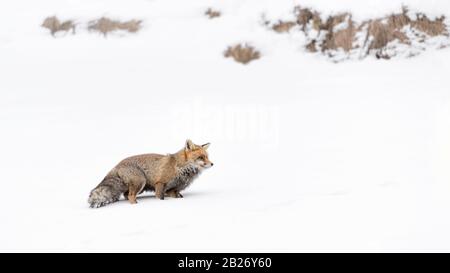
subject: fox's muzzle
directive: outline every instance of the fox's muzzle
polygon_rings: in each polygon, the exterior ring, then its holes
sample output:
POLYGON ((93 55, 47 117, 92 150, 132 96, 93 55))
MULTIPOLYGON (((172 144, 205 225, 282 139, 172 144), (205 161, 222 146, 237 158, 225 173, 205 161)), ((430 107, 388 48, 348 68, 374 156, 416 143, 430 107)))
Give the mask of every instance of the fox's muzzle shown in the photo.
POLYGON ((213 166, 214 165, 211 161, 210 163, 207 163, 202 166, 205 168, 209 168, 213 166))

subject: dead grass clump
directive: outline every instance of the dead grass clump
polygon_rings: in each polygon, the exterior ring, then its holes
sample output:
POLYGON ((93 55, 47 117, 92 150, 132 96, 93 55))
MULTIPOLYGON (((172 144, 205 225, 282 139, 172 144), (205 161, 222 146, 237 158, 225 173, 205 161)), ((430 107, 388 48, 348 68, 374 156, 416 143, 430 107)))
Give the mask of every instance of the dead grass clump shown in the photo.
POLYGON ((330 31, 331 30, 332 30, 338 25, 346 21, 346 19, 351 19, 351 15, 348 13, 343 13, 339 14, 331 16, 328 17, 325 23, 321 25, 321 29, 330 31))
POLYGON ((245 44, 244 46, 243 46, 239 44, 237 45, 228 47, 224 54, 225 58, 231 57, 237 62, 241 63, 246 64, 252 61, 260 58, 260 52, 258 51, 253 47, 245 44))
POLYGON ((213 19, 214 18, 219 17, 221 16, 221 12, 219 11, 214 10, 210 8, 208 8, 208 9, 205 13, 205 15, 209 17, 209 19, 213 19))
MULTIPOLYGON (((406 55, 402 53, 407 51, 424 49, 416 44, 418 43, 425 43, 430 37, 437 36, 450 36, 449 30, 444 16, 430 19, 424 13, 417 13, 414 17, 405 5, 401 11, 387 16, 379 17, 360 22, 352 21, 352 13, 342 13, 330 16, 325 20, 321 19, 321 14, 314 10, 298 6, 294 8, 294 14, 296 17, 296 22, 288 21, 277 21, 279 22, 271 27, 275 32, 290 32, 296 23, 300 26, 300 30, 305 34, 307 42, 304 48, 310 52, 315 52, 319 51, 327 55, 332 58, 343 60, 346 56, 350 58, 362 58, 369 55, 373 55, 380 59, 388 59, 397 55, 406 55), (344 55, 339 52, 342 48, 344 55)), ((433 41, 432 43, 443 43, 445 42, 433 41)), ((266 25, 270 25, 267 20, 266 25)))
POLYGON ((92 20, 89 24, 88 29, 92 31, 97 31, 101 33, 105 36, 110 32, 121 30, 133 33, 137 32, 141 27, 141 20, 131 20, 123 22, 112 20, 108 18, 103 17, 97 20, 93 21, 92 20))
POLYGON ((312 27, 317 31, 321 29, 322 25, 322 21, 319 13, 315 11, 311 11, 311 10, 307 8, 295 7, 294 11, 297 17, 297 24, 301 25, 302 31, 305 31, 307 26, 310 21, 312 21, 312 27))
POLYGON ((387 24, 391 30, 392 29, 401 30, 403 27, 411 23, 411 20, 409 16, 408 15, 408 11, 407 7, 403 6, 402 9, 402 13, 397 14, 393 14, 387 17, 387 24))
POLYGON ((394 32, 395 28, 393 28, 388 25, 382 23, 380 19, 369 22, 366 38, 366 42, 368 41, 371 36, 372 38, 368 48, 369 51, 373 49, 381 49, 385 47, 388 43, 394 39, 393 30, 394 32))
POLYGON ((353 49, 353 43, 355 39, 356 31, 356 29, 353 22, 350 18, 348 24, 347 28, 340 30, 339 30, 333 34, 332 39, 333 37, 333 43, 336 48, 341 48, 345 51, 347 52, 353 49))
POLYGON ((439 18, 434 19, 436 20, 430 20, 426 15, 422 14, 417 14, 417 18, 416 20, 412 22, 412 27, 416 28, 416 29, 425 33, 431 36, 446 35, 448 35, 447 28, 446 24, 444 23, 445 17, 446 16, 442 16, 439 18))
POLYGON ((318 51, 316 45, 317 41, 314 39, 310 41, 306 46, 306 48, 308 51, 313 53, 318 51))
POLYGON ((441 17, 434 20, 431 20, 422 14, 417 14, 417 18, 414 20, 409 17, 407 8, 403 7, 402 13, 397 14, 393 14, 385 18, 373 20, 368 22, 368 27, 367 31, 366 42, 372 37, 371 42, 368 47, 368 51, 375 49, 382 49, 386 47, 389 42, 396 40, 407 45, 411 43, 408 37, 402 29, 406 26, 410 26, 415 29, 431 36, 444 35, 448 35, 445 23, 444 24, 445 17, 441 17))
POLYGON ((322 44, 322 51, 331 50, 335 50, 339 48, 343 49, 347 52, 353 48, 353 44, 357 30, 355 24, 352 20, 351 15, 347 13, 345 13, 332 16, 330 16, 322 28, 328 30, 324 40, 322 44), (342 28, 338 29, 337 28, 340 24, 344 24, 345 22, 346 26, 342 28))
POLYGON ((279 33, 288 32, 289 32, 290 29, 296 25, 296 23, 287 21, 287 22, 282 21, 280 20, 277 24, 273 25, 272 28, 273 30, 279 33))
POLYGON ((72 30, 72 33, 75 34, 75 25, 73 21, 69 20, 62 22, 60 22, 58 18, 55 16, 51 16, 53 17, 47 17, 43 22, 41 26, 50 30, 52 36, 54 36, 56 32, 62 31, 66 31, 72 30))
POLYGON ((387 24, 383 23, 381 19, 374 20, 368 22, 368 27, 367 31, 365 44, 368 42, 370 37, 372 38, 370 43, 368 47, 368 51, 375 49, 382 49, 386 47, 388 43, 394 40, 397 40, 405 44, 410 44, 409 38, 401 29, 405 26, 411 22, 409 17, 401 15, 392 15, 387 18, 387 24))

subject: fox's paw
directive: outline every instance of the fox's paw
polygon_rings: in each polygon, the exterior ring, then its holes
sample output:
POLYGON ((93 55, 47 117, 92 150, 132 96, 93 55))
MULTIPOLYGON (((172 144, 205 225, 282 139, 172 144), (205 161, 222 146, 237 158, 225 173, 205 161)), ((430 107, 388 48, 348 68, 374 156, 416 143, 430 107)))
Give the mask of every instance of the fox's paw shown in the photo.
POLYGON ((177 192, 175 196, 175 198, 183 198, 183 195, 181 193, 177 192))
POLYGON ((137 204, 136 195, 130 194, 128 194, 127 198, 130 204, 137 204))
POLYGON ((183 195, 177 191, 171 190, 173 191, 166 192, 166 194, 168 197, 177 198, 183 198, 183 195))

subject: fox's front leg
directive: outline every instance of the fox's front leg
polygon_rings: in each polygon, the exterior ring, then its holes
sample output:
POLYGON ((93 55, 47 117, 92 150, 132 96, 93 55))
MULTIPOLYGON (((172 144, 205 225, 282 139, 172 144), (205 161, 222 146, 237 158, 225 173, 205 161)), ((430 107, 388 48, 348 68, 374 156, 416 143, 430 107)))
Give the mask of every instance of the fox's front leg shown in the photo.
POLYGON ((163 200, 164 200, 164 197, 165 193, 164 195, 165 189, 164 191, 165 185, 164 183, 155 183, 155 194, 158 199, 163 200))
POLYGON ((177 190, 174 189, 167 191, 166 194, 168 197, 177 198, 183 198, 183 195, 177 190))

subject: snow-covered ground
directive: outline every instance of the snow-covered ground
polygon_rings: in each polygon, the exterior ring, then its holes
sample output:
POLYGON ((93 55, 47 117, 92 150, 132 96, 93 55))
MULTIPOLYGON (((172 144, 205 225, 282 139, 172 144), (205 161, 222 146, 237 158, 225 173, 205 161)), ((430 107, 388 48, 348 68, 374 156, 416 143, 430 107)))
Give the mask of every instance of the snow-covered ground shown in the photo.
POLYGON ((449 251, 450 163, 450 49, 430 50, 415 58, 388 60, 366 59, 335 64, 319 56, 305 53, 296 34, 279 35, 261 26, 261 14, 276 19, 291 14, 294 5, 300 3, 325 12, 348 10, 361 17, 383 15, 398 10, 402 2, 432 15, 450 14, 449 1, 411 1, 307 0, 303 1, 259 0, 196 1, 176 0, 48 0, 30 1, 2 1, 0 5, 0 169, 2 196, 0 203, 0 251, 275 251, 449 251), (115 164, 126 156, 149 152, 166 153, 180 150, 188 137, 196 143, 211 142, 210 159, 215 163, 185 193, 183 199, 156 200, 151 193, 141 196, 135 206, 123 201, 98 209, 88 209, 87 199, 89 192, 115 164), (135 34, 114 34, 106 37, 84 30, 87 22, 103 16, 124 20, 143 19, 143 29, 135 34), (244 66, 222 56, 223 50, 237 42, 249 42, 261 51, 262 58, 244 66), (40 25, 45 17, 53 15, 79 23, 76 34, 59 35, 55 39, 40 25), (222 17, 211 20, 202 15, 209 6, 222 11, 222 17))

